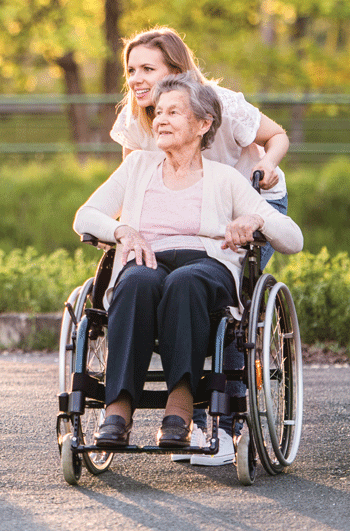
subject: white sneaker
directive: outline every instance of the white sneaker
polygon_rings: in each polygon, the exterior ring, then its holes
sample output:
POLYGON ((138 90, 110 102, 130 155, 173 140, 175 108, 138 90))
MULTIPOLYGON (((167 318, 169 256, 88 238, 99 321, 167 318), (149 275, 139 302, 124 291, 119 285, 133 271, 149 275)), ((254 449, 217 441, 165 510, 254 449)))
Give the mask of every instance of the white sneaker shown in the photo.
POLYGON ((214 455, 196 454, 192 455, 190 461, 191 465, 212 466, 219 466, 233 463, 235 459, 235 453, 234 449, 233 440, 224 430, 219 428, 218 430, 219 442, 219 449, 218 453, 214 455))
MULTIPOLYGON (((197 424, 193 423, 193 430, 192 432, 190 445, 193 446, 199 447, 203 447, 207 446, 206 436, 204 432, 203 432, 201 428, 198 428, 197 424)), ((191 459, 191 454, 187 454, 183 453, 185 454, 171 454, 171 460, 174 461, 190 461, 191 459)))

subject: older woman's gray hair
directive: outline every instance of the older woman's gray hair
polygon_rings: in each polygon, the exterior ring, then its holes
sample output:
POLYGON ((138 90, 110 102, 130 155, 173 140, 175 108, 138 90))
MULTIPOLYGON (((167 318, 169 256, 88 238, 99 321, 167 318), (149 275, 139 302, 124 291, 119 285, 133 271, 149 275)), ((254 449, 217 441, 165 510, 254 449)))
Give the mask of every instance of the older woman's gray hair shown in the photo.
POLYGON ((202 120, 211 119, 212 123, 209 129, 203 136, 201 143, 201 150, 207 149, 212 144, 217 130, 221 126, 222 118, 221 103, 214 89, 208 84, 203 85, 196 80, 190 71, 180 74, 174 74, 167 76, 157 83, 153 90, 153 99, 155 106, 157 105, 161 94, 175 90, 186 91, 189 96, 190 106, 197 120, 202 120))

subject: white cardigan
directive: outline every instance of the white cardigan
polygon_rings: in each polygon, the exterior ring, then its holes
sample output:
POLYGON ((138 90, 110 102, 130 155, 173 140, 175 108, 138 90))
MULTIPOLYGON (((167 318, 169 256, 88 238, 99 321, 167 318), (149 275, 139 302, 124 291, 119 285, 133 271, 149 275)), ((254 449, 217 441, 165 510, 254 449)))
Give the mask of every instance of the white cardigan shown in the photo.
MULTIPOLYGON (((260 229, 275 250, 285 254, 292 254, 301 251, 303 244, 303 238, 300 228, 288 217, 280 213, 266 202, 240 173, 230 166, 203 158, 203 195, 200 230, 198 235, 208 255, 222 262, 231 272, 238 288, 241 263, 246 251, 242 249, 237 252, 221 248, 228 222, 244 214, 259 214, 264 221, 264 226, 260 229)), ((165 157, 163 152, 134 151, 130 153, 108 180, 98 188, 78 211, 75 218, 73 228, 78 234, 89 233, 103 241, 115 242, 114 230, 121 225, 128 225, 138 231, 145 191, 155 170, 165 157)), ((122 267, 121 261, 122 245, 117 245, 114 264, 110 282, 104 298, 104 306, 108 308, 116 279, 122 267)), ((128 260, 134 259, 134 253, 130 253, 128 260)), ((240 303, 239 311, 243 311, 240 303)), ((238 313, 233 310, 236 318, 238 313)))

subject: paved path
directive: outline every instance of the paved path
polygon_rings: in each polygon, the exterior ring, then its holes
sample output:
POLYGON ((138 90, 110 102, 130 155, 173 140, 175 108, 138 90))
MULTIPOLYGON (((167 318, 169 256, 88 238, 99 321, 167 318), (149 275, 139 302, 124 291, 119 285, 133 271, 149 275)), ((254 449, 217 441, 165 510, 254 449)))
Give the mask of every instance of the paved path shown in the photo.
MULTIPOLYGON (((0 531, 103 531, 107 530, 198 531, 274 531, 305 530, 309 531, 350 530, 350 367, 309 367, 304 370, 305 388, 305 418, 302 442, 297 459, 287 472, 275 477, 268 476, 259 464, 256 482, 250 487, 242 487, 238 482, 234 466, 207 468, 171 463, 169 456, 143 455, 115 456, 110 472, 96 478, 84 470, 78 488, 67 485, 62 476, 55 436, 57 377, 57 359, 54 355, 46 356, 21 355, 17 357, 0 355, 1 386, 0 455, 0 531)), ((153 444, 161 413, 156 411, 145 411, 136 414, 134 442, 140 443, 141 432, 153 444)))

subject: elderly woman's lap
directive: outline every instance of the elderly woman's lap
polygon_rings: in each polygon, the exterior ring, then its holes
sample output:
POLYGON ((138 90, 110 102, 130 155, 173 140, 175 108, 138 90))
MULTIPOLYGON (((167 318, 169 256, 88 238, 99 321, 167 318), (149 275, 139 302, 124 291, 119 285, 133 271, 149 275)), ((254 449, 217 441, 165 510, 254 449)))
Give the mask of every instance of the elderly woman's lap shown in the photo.
POLYGON ((156 254, 157 260, 157 269, 152 269, 144 265, 140 266, 136 265, 135 260, 129 261, 120 274, 117 280, 112 304, 118 298, 118 294, 127 290, 128 295, 127 299, 130 303, 135 302, 134 293, 139 292, 142 297, 146 297, 145 304, 148 296, 157 304, 162 299, 166 299, 168 292, 175 292, 177 299, 180 292, 183 296, 187 294, 204 297, 207 301, 208 311, 214 311, 222 306, 236 304, 234 280, 229 270, 221 263, 207 255, 205 251, 189 250, 167 250, 156 254))
POLYGON ((107 404, 116 399, 121 390, 127 390, 133 398, 134 407, 138 401, 154 345, 155 337, 159 338, 159 350, 162 360, 169 391, 185 374, 189 375, 192 391, 194 393, 200 377, 209 341, 209 313, 222 307, 233 304, 234 284, 233 278, 229 270, 219 262, 207 256, 205 252, 191 251, 170 251, 157 254, 158 266, 155 270, 129 262, 119 276, 109 314, 109 369, 107 373, 107 404))

